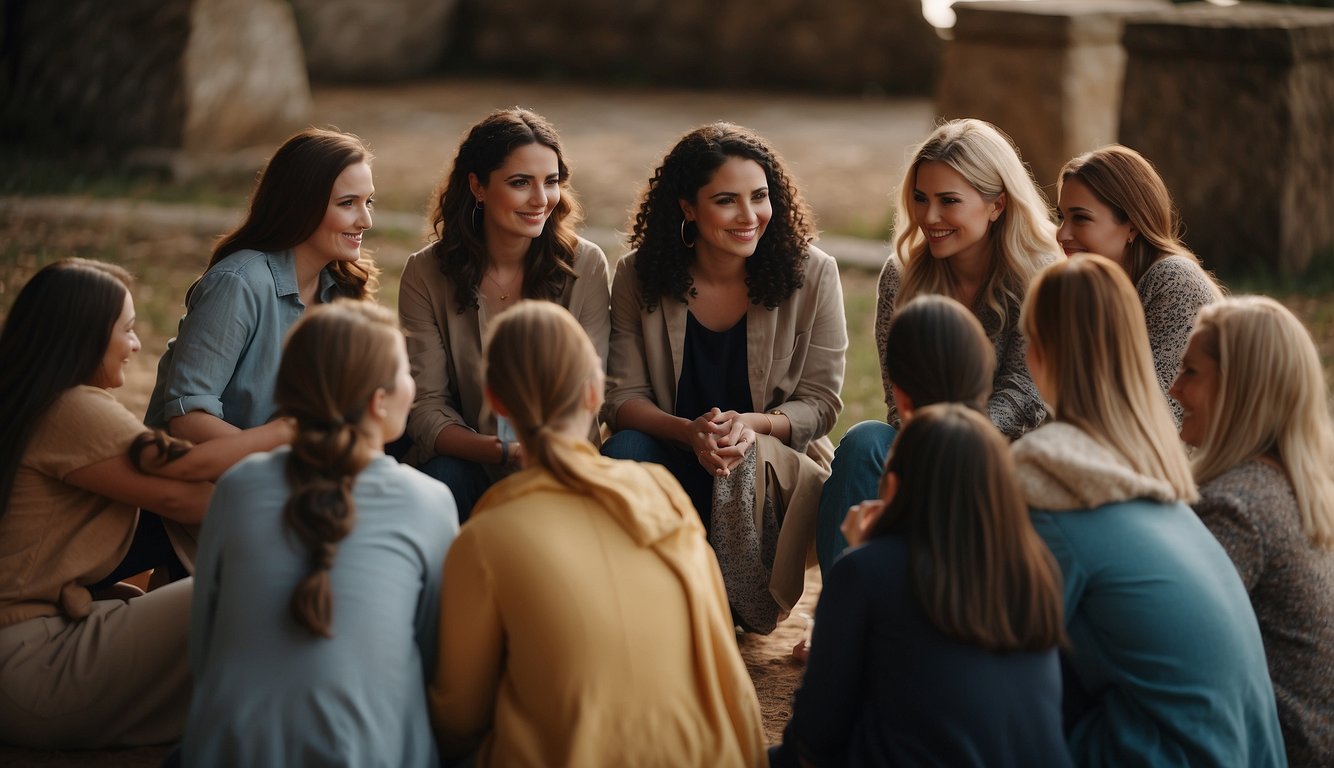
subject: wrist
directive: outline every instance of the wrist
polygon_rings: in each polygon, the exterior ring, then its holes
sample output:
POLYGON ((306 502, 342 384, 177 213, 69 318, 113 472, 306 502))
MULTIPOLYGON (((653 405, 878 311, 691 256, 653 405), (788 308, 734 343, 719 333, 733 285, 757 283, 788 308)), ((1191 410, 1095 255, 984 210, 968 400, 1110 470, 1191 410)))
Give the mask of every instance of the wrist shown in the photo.
POLYGON ((498 437, 496 437, 499 449, 499 460, 497 463, 501 466, 505 466, 509 464, 510 450, 510 442, 498 437))

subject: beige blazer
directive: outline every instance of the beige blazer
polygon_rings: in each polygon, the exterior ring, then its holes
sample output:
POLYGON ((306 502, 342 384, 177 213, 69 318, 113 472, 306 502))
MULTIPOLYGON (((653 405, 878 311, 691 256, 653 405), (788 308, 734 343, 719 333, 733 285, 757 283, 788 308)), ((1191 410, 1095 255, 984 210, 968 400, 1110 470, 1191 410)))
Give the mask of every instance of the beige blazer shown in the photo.
MULTIPOLYGON (((398 307, 400 322, 406 337, 411 371, 417 390, 406 428, 413 445, 405 458, 409 463, 418 464, 435 456, 435 439, 446 426, 458 424, 483 434, 497 434, 494 414, 483 415, 484 393, 482 343, 491 319, 484 303, 459 313, 453 283, 440 271, 433 244, 408 257, 401 277, 398 307)), ((556 303, 566 308, 580 322, 601 358, 607 358, 610 327, 607 259, 599 246, 580 237, 573 265, 578 277, 567 280, 556 303)))

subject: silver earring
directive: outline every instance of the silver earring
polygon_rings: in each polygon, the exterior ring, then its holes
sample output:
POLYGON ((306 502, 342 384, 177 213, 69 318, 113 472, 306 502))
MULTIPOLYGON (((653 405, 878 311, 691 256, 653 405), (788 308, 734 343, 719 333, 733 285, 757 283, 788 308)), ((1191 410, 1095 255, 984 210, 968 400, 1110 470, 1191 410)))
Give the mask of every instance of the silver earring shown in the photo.
POLYGON ((683 244, 687 248, 693 248, 696 242, 692 241, 687 241, 685 232, 686 228, 687 220, 683 219, 681 223, 680 232, 680 238, 683 244))

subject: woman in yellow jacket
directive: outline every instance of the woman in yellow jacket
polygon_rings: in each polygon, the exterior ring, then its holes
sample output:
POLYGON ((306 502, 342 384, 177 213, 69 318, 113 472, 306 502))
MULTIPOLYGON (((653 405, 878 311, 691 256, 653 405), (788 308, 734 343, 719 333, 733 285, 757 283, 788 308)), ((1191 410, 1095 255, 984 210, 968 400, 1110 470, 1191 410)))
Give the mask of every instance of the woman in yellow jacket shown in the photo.
POLYGON ((568 311, 548 302, 524 301, 497 319, 485 351, 488 401, 495 410, 513 423, 522 446, 526 469, 497 483, 481 498, 445 560, 439 663, 430 693, 433 720, 442 754, 456 758, 476 751, 476 765, 531 766, 593 765, 752 766, 766 764, 758 700, 736 646, 720 572, 687 494, 664 467, 601 457, 585 439, 604 398, 603 369, 586 335, 568 311))

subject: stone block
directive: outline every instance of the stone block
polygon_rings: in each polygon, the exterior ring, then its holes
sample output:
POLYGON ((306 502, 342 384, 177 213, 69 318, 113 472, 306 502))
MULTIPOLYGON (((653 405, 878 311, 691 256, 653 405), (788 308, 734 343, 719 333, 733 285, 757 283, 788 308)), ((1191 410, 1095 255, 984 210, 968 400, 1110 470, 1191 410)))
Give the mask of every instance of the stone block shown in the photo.
POLYGON ((290 8, 283 0, 66 0, 56 2, 14 0, 6 6, 5 46, 0 58, 0 135, 9 140, 59 147, 98 147, 117 153, 144 147, 202 153, 218 152, 277 140, 303 126, 310 108, 310 94, 302 54, 290 8))
POLYGON ((448 49, 458 0, 291 0, 305 53, 308 70, 312 81, 375 82, 398 80, 428 74, 440 64, 448 49))
POLYGON ((1173 12, 1127 22, 1123 40, 1128 56, 1119 139, 1152 159, 1172 192, 1186 227, 1186 242, 1203 258, 1206 266, 1234 274, 1243 272, 1302 273, 1319 254, 1334 260, 1334 10, 1255 4, 1227 7, 1193 4, 1173 12))
POLYGON ((920 0, 823 0, 819 3, 784 0, 568 0, 535 11, 531 3, 520 0, 471 0, 466 4, 469 23, 466 39, 476 63, 494 70, 529 74, 555 73, 608 80, 725 88, 769 88, 847 92, 930 93, 934 85, 941 42, 935 30, 922 16, 920 0))
POLYGON ((937 113, 946 118, 975 117, 996 124, 1016 142, 1040 185, 1052 191, 1060 167, 1073 156, 1116 140, 1125 55, 1120 42, 1123 20, 1136 14, 1170 8, 1169 0, 1037 0, 1033 2, 970 2, 953 5, 957 19, 952 38, 945 48, 936 100, 937 113))

